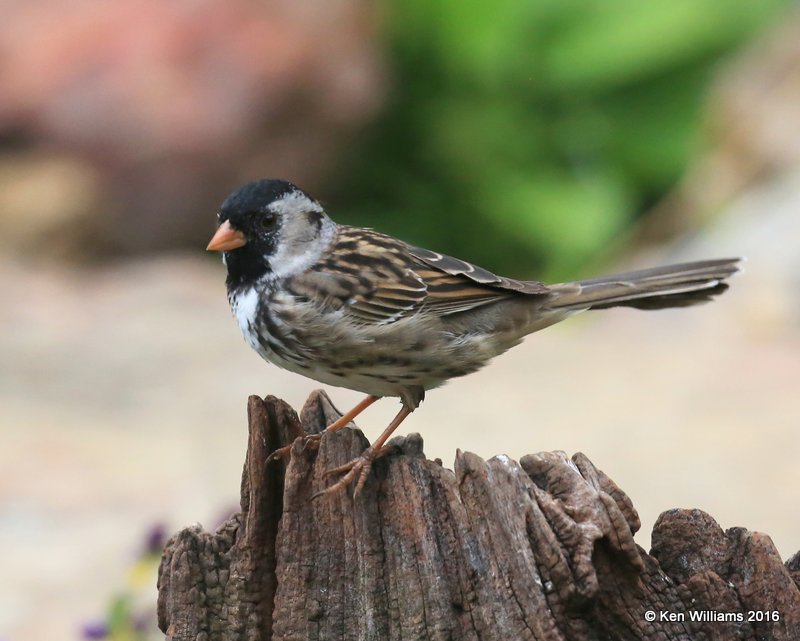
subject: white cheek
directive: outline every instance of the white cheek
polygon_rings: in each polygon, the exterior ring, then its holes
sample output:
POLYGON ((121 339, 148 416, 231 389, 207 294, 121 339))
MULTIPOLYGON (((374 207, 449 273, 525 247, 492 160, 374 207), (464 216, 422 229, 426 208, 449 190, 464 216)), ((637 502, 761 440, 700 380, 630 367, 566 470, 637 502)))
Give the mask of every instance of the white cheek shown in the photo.
POLYGON ((283 251, 277 253, 273 262, 273 270, 276 276, 280 277, 292 275, 303 271, 309 267, 317 258, 318 252, 310 252, 307 254, 299 253, 287 256, 287 252, 283 251))
POLYGON ((331 220, 326 218, 318 231, 310 229, 304 218, 298 217, 290 220, 281 231, 281 238, 276 252, 270 261, 273 275, 277 278, 288 277, 304 271, 317 262, 330 245, 336 233, 336 225, 331 220))

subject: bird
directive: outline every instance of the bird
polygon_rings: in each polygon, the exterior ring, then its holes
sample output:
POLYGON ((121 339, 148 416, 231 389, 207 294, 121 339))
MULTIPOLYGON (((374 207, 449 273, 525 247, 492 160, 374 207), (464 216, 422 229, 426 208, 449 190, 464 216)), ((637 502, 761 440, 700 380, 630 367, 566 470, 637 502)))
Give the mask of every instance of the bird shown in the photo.
MULTIPOLYGON (((741 258, 703 260, 556 284, 503 277, 467 261, 416 246, 374 230, 338 224, 329 217, 320 202, 289 181, 263 178, 246 184, 229 194, 218 210, 218 226, 206 249, 221 252, 227 271, 226 285, 229 304, 246 342, 267 362, 325 384, 356 390, 367 396, 324 431, 339 431, 380 398, 399 397, 402 407, 381 435, 359 457, 326 473, 341 477, 318 494, 334 494, 354 483, 354 497, 362 490, 375 460, 386 453, 385 443, 397 427, 421 404, 427 392, 451 379, 473 373, 529 335, 581 312, 621 306, 649 310, 696 305, 710 300, 728 289, 727 279, 740 269, 741 258)), ((310 435, 305 441, 319 440, 320 435, 310 435)))

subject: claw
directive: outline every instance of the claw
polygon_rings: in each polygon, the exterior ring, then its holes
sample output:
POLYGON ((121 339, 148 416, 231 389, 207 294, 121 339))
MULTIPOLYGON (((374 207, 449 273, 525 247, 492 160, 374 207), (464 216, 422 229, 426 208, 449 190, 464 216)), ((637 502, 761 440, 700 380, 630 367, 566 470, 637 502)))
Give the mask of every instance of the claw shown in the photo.
POLYGON ((371 472, 374 461, 393 452, 396 448, 390 445, 374 449, 374 445, 368 448, 357 458, 343 465, 327 470, 324 474, 325 478, 338 474, 345 474, 342 478, 332 485, 312 495, 312 499, 325 495, 333 496, 341 492, 351 483, 355 480, 355 486, 353 494, 354 499, 358 497, 364 487, 371 472))
POLYGON ((335 474, 346 473, 343 477, 333 485, 312 495, 312 499, 325 495, 333 495, 340 492, 355 480, 354 499, 359 495, 365 484, 371 470, 373 461, 385 455, 395 448, 390 446, 384 447, 385 443, 397 427, 413 410, 405 404, 389 425, 375 442, 369 447, 357 458, 344 465, 327 471, 325 477, 335 474))
POLYGON ((355 480, 355 486, 353 498, 357 498, 364 486, 371 470, 372 464, 372 458, 365 454, 342 466, 329 470, 325 473, 325 477, 337 474, 345 473, 345 475, 334 484, 314 494, 312 498, 324 495, 334 496, 344 490, 355 480))
POLYGON ((268 463, 278 459, 284 459, 289 457, 291 449, 291 444, 286 446, 279 448, 273 451, 268 457, 266 461, 268 463))
MULTIPOLYGON (((322 433, 303 436, 304 441, 302 450, 304 452, 309 443, 316 441, 316 447, 319 448, 319 442, 324 432, 334 432, 346 426, 365 409, 378 400, 380 397, 370 395, 364 399, 350 411, 326 427, 322 433)), ((267 460, 268 463, 279 458, 288 458, 291 452, 292 444, 277 449, 271 453, 267 460)))
MULTIPOLYGON (((267 459, 267 464, 279 458, 283 459, 287 459, 290 455, 294 443, 290 443, 290 444, 277 449, 271 453, 267 459)), ((316 442, 316 447, 318 448, 322 435, 321 433, 317 434, 306 435, 302 437, 303 441, 301 452, 304 452, 311 443, 316 442)))
POLYGON ((355 481, 355 487, 353 495, 354 499, 358 496, 363 488, 370 473, 375 454, 368 448, 361 456, 341 466, 326 471, 324 475, 327 478, 333 475, 340 474, 345 474, 336 483, 314 494, 311 499, 324 495, 332 496, 337 494, 346 489, 349 484, 355 481))

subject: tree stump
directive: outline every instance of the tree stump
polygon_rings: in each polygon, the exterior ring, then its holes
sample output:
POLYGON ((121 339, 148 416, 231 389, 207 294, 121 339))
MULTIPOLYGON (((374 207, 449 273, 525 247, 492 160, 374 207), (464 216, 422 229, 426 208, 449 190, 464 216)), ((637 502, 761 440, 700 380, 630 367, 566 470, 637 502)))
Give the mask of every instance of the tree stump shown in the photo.
POLYGON ((501 455, 486 462, 474 454, 458 452, 453 472, 424 457, 420 435, 394 438, 394 452, 377 461, 361 495, 354 501, 350 492, 311 499, 330 482, 324 472, 357 456, 369 444, 357 428, 324 435, 318 450, 302 446, 301 433, 319 432, 339 416, 323 391, 311 395, 300 415, 275 397, 248 399, 249 441, 241 488, 241 511, 212 534, 197 526, 184 529, 168 541, 159 570, 158 619, 168 638, 182 641, 409 640, 654 640, 665 641, 800 640, 800 553, 784 565, 768 536, 738 528, 723 531, 709 515, 697 510, 673 510, 662 514, 655 526, 650 556, 632 538, 641 524, 629 498, 582 454, 544 453, 525 456, 518 463, 501 455), (293 442, 289 463, 266 460, 274 449, 293 442))

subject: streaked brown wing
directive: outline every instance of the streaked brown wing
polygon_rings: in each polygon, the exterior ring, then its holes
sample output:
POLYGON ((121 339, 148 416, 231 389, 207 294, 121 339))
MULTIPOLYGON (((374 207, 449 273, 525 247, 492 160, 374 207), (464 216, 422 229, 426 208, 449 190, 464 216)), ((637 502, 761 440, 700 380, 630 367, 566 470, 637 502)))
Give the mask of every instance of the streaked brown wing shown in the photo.
POLYGON ((338 309, 345 308, 353 319, 361 322, 377 324, 390 323, 412 314, 422 306, 427 294, 427 286, 408 264, 408 256, 399 240, 369 230, 341 226, 334 247, 321 262, 308 271, 292 278, 288 285, 293 294, 315 300, 320 306, 338 309))
POLYGON ((460 260, 406 245, 401 241, 374 231, 342 226, 335 246, 325 259, 311 270, 293 278, 288 285, 294 294, 315 300, 325 306, 347 309, 349 314, 360 322, 379 324, 391 323, 422 311, 449 314, 464 311, 521 293, 546 293, 547 289, 542 283, 530 283, 504 278, 460 260))
POLYGON ((494 288, 509 290, 526 294, 547 294, 550 290, 544 283, 537 281, 522 281, 500 276, 480 267, 465 261, 436 252, 421 248, 409 246, 407 247, 411 254, 428 265, 453 276, 462 276, 479 284, 488 285, 494 288))
POLYGON ((424 309, 434 311, 440 314, 451 314, 471 309, 483 305, 495 302, 513 295, 510 291, 499 290, 477 284, 464 276, 445 273, 420 262, 416 267, 415 271, 427 286, 427 295, 423 303, 424 309))

